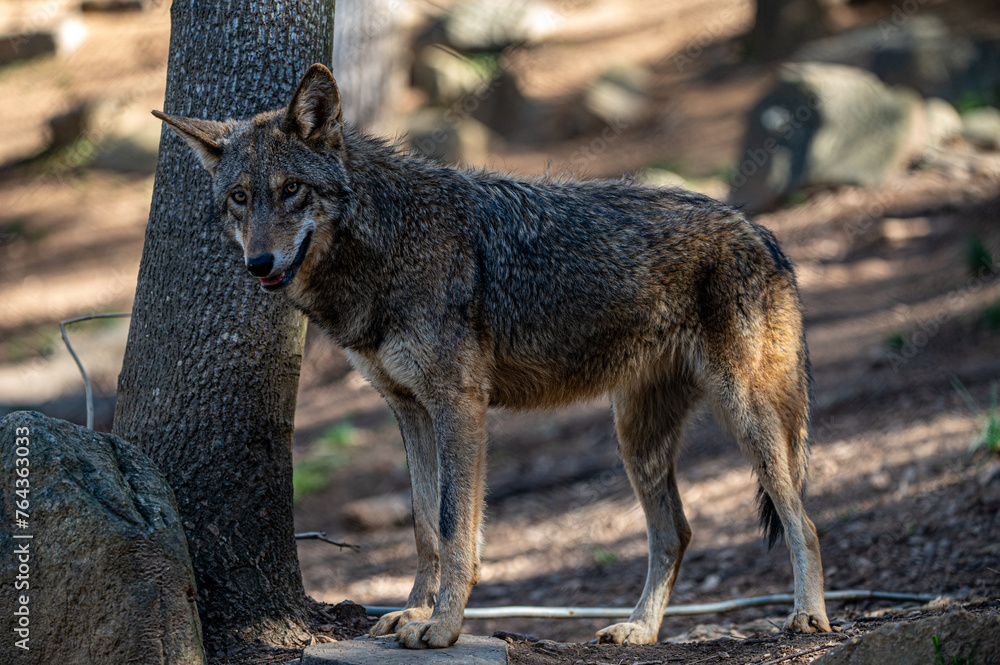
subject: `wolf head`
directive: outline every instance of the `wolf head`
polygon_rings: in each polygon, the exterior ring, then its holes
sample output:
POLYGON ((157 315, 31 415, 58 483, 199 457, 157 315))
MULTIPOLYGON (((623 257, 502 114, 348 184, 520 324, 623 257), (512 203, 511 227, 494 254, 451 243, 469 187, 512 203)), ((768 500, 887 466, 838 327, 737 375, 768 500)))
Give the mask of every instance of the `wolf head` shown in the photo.
POLYGON ((339 91, 331 72, 320 63, 310 66, 286 108, 263 113, 249 120, 217 121, 174 116, 157 111, 152 112, 190 145, 212 176, 214 201, 226 230, 243 248, 246 268, 266 290, 278 290, 290 284, 310 254, 331 241, 328 221, 339 219, 351 196, 344 166, 342 117, 339 91))

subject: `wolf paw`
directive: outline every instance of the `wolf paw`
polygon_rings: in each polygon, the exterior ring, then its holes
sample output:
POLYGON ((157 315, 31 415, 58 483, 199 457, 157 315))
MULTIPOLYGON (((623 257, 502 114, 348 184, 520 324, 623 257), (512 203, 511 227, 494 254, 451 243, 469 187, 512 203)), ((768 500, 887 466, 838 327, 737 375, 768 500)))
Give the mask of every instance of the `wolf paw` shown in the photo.
POLYGON ((393 634, 409 622, 420 619, 426 619, 430 617, 432 613, 432 609, 428 607, 416 607, 387 613, 381 617, 374 627, 369 631, 369 635, 378 636, 393 634))
POLYGON ((460 622, 456 625, 441 619, 420 619, 408 623, 398 630, 397 640, 403 647, 411 649, 434 648, 445 648, 455 643, 459 637, 461 626, 460 622))
POLYGON ((823 632, 833 632, 826 615, 824 611, 812 614, 806 612, 798 611, 789 616, 784 625, 784 631, 791 633, 796 633, 809 634, 823 632))
POLYGON ((646 644, 655 643, 658 631, 654 630, 643 624, 635 622, 624 622, 609 626, 597 632, 597 641, 601 643, 608 643, 621 644, 625 643, 634 644, 646 644))

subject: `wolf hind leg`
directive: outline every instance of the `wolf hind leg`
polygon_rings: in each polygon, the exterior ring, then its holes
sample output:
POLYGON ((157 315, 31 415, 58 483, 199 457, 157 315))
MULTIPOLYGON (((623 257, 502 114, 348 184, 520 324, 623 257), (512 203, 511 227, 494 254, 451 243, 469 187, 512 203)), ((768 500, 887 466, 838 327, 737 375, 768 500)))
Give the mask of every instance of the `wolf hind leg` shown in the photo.
POLYGON ((597 639, 602 642, 641 644, 656 642, 663 615, 685 551, 690 541, 691 531, 684 514, 675 474, 685 418, 700 396, 700 392, 685 372, 679 372, 672 375, 660 376, 617 391, 612 396, 616 427, 621 453, 629 479, 644 511, 647 527, 648 549, 648 571, 643 593, 628 621, 609 626, 597 632, 597 639))
POLYGON ((831 632, 825 608, 822 567, 817 531, 805 511, 802 498, 806 471, 809 396, 804 364, 784 374, 779 364, 754 374, 756 385, 750 385, 750 380, 742 380, 740 371, 722 371, 718 389, 713 397, 717 413, 736 438, 741 449, 752 462, 760 484, 761 523, 772 542, 783 531, 786 544, 790 552, 794 578, 794 609, 784 625, 785 631, 801 633, 831 632))

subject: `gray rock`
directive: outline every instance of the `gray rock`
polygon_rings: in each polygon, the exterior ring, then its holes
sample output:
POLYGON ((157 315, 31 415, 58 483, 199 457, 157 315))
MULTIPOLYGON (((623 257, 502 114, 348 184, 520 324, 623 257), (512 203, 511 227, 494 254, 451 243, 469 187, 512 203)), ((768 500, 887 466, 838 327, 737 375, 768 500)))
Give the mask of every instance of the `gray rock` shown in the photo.
POLYGON ((455 645, 446 649, 409 650, 398 645, 394 636, 368 637, 307 647, 301 659, 301 665, 448 665, 459 663, 466 665, 505 665, 507 661, 506 642, 495 638, 477 636, 461 635, 455 645))
POLYGON ((444 33, 449 44, 463 51, 499 51, 510 46, 536 42, 544 37, 556 23, 557 15, 547 3, 539 0, 511 0, 500 2, 493 0, 468 0, 452 7, 444 21, 444 33))
POLYGON ((93 165, 97 168, 124 173, 147 174, 155 173, 158 155, 160 127, 147 127, 127 135, 111 135, 104 137, 98 146, 93 165))
POLYGON ((116 13, 125 12, 142 11, 144 7, 144 0, 83 0, 80 5, 80 10, 84 12, 105 12, 116 13))
POLYGON ((629 124, 636 122, 647 109, 647 92, 650 76, 646 69, 638 66, 610 68, 587 87, 584 97, 586 108, 605 124, 618 123, 623 122, 629 124))
POLYGON ((0 66, 21 60, 26 60, 56 53, 56 44, 54 36, 51 32, 34 32, 28 33, 0 36, 0 66))
POLYGON ((850 67, 817 63, 794 63, 783 67, 778 84, 751 109, 744 145, 731 185, 729 202, 756 211, 766 209, 797 189, 817 185, 854 184, 874 187, 920 152, 921 137, 914 135, 914 121, 919 108, 918 99, 911 93, 889 89, 870 73, 850 67))
POLYGON ((5 518, 0 521, 0 577, 5 585, 21 583, 0 622, 6 640, 25 640, 29 650, 13 647, 18 663, 48 664, 139 663, 147 665, 204 663, 193 573, 173 494, 165 479, 148 458, 123 439, 46 417, 38 412, 14 412, 0 420, 0 510, 5 518), (14 520, 16 508, 28 514, 23 525, 14 520))
POLYGON ((407 136, 411 148, 425 156, 445 164, 468 163, 476 163, 485 158, 489 142, 489 131, 476 120, 453 109, 443 109, 431 107, 422 110, 410 117, 407 136))
POLYGON ((514 142, 531 142, 543 137, 558 136, 557 128, 553 127, 555 120, 548 107, 525 95, 521 89, 515 76, 503 68, 497 74, 486 87, 463 99, 461 108, 474 107, 470 115, 506 140, 514 142))
POLYGON ((993 107, 984 107, 961 114, 961 132, 964 139, 977 147, 988 150, 997 150, 1000 146, 1000 110, 993 107))
POLYGON ((815 665, 867 665, 875 663, 939 663, 934 644, 935 635, 944 663, 960 662, 991 663, 1000 662, 1000 618, 994 616, 976 615, 961 609, 941 615, 904 623, 886 625, 870 633, 852 639, 815 660, 815 665))
POLYGON ((962 119, 956 109, 948 102, 940 98, 932 98, 925 101, 923 105, 924 129, 924 152, 940 149, 954 139, 961 135, 962 127, 962 119))
POLYGON ((49 121, 51 136, 49 143, 49 150, 56 150, 70 145, 83 136, 87 130, 90 121, 91 111, 90 105, 85 102, 76 105, 68 111, 53 117, 49 121))
POLYGON ((969 95, 987 100, 996 99, 1000 91, 1000 39, 975 39, 951 34, 946 24, 936 16, 924 13, 906 13, 901 5, 893 5, 893 11, 875 24, 845 31, 835 36, 809 43, 792 56, 791 61, 849 65, 874 72, 886 85, 899 85, 911 88, 926 97, 938 96, 954 103, 969 95))
POLYGON ((474 94, 487 87, 495 73, 475 61, 436 47, 425 47, 419 54, 413 66, 413 84, 425 93, 429 104, 433 106, 447 106, 461 101, 463 97, 474 94))

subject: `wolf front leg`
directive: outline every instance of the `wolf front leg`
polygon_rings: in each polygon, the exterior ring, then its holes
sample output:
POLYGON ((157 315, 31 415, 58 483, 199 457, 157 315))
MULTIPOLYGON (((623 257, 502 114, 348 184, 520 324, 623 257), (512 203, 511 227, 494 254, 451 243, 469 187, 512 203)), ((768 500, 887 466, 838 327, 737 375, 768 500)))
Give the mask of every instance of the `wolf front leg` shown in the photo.
POLYGON ((370 631, 370 635, 385 635, 394 633, 412 620, 430 618, 434 607, 440 576, 438 536, 439 498, 437 455, 432 422, 427 410, 410 396, 395 396, 390 393, 385 396, 397 418, 405 446, 411 482, 411 493, 418 566, 414 584, 404 610, 385 614, 370 631))
POLYGON ((398 630, 398 641, 407 648, 440 648, 452 645, 459 637, 465 608, 471 588, 479 579, 478 536, 482 513, 484 488, 486 435, 485 422, 487 399, 478 391, 459 391, 443 403, 434 404, 431 409, 437 452, 440 502, 438 530, 441 565, 441 582, 436 604, 431 618, 413 620, 398 630))

